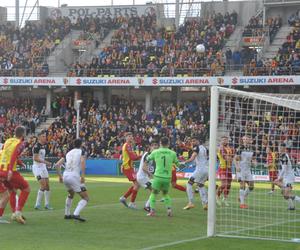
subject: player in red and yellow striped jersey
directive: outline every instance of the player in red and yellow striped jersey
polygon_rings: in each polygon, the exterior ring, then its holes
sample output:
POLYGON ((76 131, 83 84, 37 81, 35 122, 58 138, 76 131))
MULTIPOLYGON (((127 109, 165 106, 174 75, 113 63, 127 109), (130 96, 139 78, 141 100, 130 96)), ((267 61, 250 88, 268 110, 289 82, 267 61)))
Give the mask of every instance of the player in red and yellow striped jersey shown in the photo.
POLYGON ((18 159, 22 152, 24 148, 24 143, 23 141, 25 133, 25 127, 20 126, 15 129, 15 137, 7 139, 3 147, 0 160, 0 180, 8 190, 12 193, 16 190, 20 189, 21 191, 19 198, 18 205, 16 206, 15 195, 11 195, 11 200, 10 200, 12 208, 15 208, 15 212, 13 215, 13 219, 22 224, 25 224, 25 221, 22 215, 22 210, 26 202, 30 192, 30 188, 28 183, 18 171, 16 167, 18 163, 19 159, 18 159))
POLYGON ((227 136, 223 136, 221 139, 220 147, 219 148, 217 154, 219 161, 219 174, 221 182, 221 184, 218 188, 217 191, 217 203, 218 205, 222 205, 222 201, 226 205, 224 206, 229 206, 227 199, 231 187, 232 177, 232 171, 231 169, 234 156, 235 153, 233 148, 229 146, 229 140, 227 136), (221 199, 221 195, 223 192, 223 200, 222 200, 221 199))
POLYGON ((122 147, 122 170, 123 174, 127 177, 129 181, 133 182, 133 184, 121 198, 119 199, 121 203, 130 208, 136 208, 135 201, 139 187, 139 186, 136 179, 136 175, 134 170, 133 161, 140 159, 141 157, 134 152, 132 148, 133 141, 133 137, 132 133, 127 133, 125 139, 126 137, 126 141, 122 147), (130 196, 131 194, 131 202, 127 205, 126 199, 130 196))
POLYGON ((268 193, 272 195, 275 189, 275 184, 277 183, 273 182, 278 178, 278 172, 276 162, 277 164, 277 153, 272 151, 273 150, 269 147, 267 147, 266 150, 267 155, 266 159, 267 165, 269 172, 269 178, 271 182, 271 191, 268 193))

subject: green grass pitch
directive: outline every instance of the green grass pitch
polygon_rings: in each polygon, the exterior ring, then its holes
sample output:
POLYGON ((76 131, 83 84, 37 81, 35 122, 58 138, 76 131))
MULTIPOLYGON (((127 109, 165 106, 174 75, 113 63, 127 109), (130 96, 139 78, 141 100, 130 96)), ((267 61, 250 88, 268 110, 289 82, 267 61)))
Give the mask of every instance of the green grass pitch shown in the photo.
MULTIPOLYGON (((187 201, 186 194, 177 190, 171 189, 171 195, 173 199, 174 217, 168 219, 163 203, 157 202, 157 216, 152 218, 147 217, 145 212, 142 208, 149 193, 141 189, 137 197, 138 210, 132 210, 124 207, 118 200, 119 198, 129 186, 129 182, 124 178, 97 177, 93 176, 87 178, 87 186, 90 197, 90 202, 80 215, 87 219, 86 223, 63 219, 64 213, 64 204, 66 196, 64 185, 57 182, 57 177, 51 177, 50 183, 52 192, 52 205, 55 209, 51 211, 35 211, 33 208, 38 187, 38 183, 28 174, 26 178, 30 183, 32 191, 24 211, 24 215, 27 219, 27 225, 20 225, 15 222, 8 224, 0 224, 0 250, 14 249, 30 250, 37 249, 71 250, 80 249, 207 249, 253 249, 257 250, 276 249, 300 250, 300 244, 274 241, 256 240, 229 238, 206 238, 207 213, 200 206, 198 194, 196 198, 197 202, 197 208, 187 211, 182 210, 187 201)), ((5 218, 9 218, 10 210, 8 206, 5 212, 5 218)), ((73 204, 73 210, 78 202, 77 196, 73 204)), ((233 192, 237 192, 237 185, 233 185, 233 192)), ((300 218, 300 205, 296 213, 300 218)), ((179 182, 184 185, 185 180, 179 182)), ((299 195, 299 185, 297 191, 299 195)))

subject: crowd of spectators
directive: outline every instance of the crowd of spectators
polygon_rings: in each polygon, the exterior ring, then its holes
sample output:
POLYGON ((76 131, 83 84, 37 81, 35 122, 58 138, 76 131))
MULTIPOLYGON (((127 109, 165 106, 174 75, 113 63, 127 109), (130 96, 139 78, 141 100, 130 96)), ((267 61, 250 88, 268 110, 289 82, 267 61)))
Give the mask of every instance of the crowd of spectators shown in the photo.
POLYGON ((107 16, 103 15, 100 19, 100 17, 86 16, 85 17, 79 16, 76 20, 76 21, 71 23, 71 29, 74 30, 80 30, 83 32, 82 33, 78 39, 78 40, 82 41, 83 40, 94 40, 96 44, 96 47, 98 47, 100 43, 108 34, 111 30, 116 29, 120 27, 123 21, 124 17, 120 16, 119 16, 112 18, 108 14, 107 16))
POLYGON ((78 17, 73 23, 68 17, 58 17, 54 19, 49 18, 43 22, 26 22, 25 26, 20 29, 16 28, 11 22, 4 25, 0 25, 0 76, 47 76, 49 73, 49 66, 47 63, 47 58, 54 49, 64 38, 71 30, 81 30, 82 32, 78 39, 80 42, 85 41, 95 41, 97 48, 99 44, 112 29, 119 28, 124 18, 122 17, 111 18, 110 16, 96 17, 78 17))
POLYGON ((0 25, 0 76, 47 76, 49 72, 49 67, 47 63, 46 58, 70 31, 70 20, 67 18, 58 18, 54 20, 49 18, 44 23, 36 22, 26 22, 25 26, 19 29, 10 23, 4 25, 0 25))
POLYGON ((251 17, 249 21, 249 23, 245 28, 243 32, 243 37, 261 37, 265 35, 269 36, 269 40, 271 44, 272 43, 274 39, 275 36, 282 25, 282 18, 279 16, 274 17, 272 16, 268 17, 265 22, 265 28, 263 25, 263 17, 262 12, 260 15, 251 17))
POLYGON ((260 15, 251 17, 248 24, 244 29, 243 33, 243 37, 249 37, 262 36, 264 32, 263 25, 263 17, 261 13, 260 15))
POLYGON ((296 25, 293 30, 286 38, 286 40, 278 51, 275 57, 270 59, 260 58, 254 57, 249 59, 251 60, 245 63, 244 70, 244 75, 250 75, 254 76, 259 75, 296 75, 300 73, 300 27, 296 26, 297 22, 288 22, 295 25, 296 25))
POLYGON ((226 39, 233 33, 237 20, 237 12, 227 13, 225 15, 213 13, 206 18, 188 20, 176 30, 174 27, 158 27, 155 13, 150 13, 145 16, 132 16, 123 18, 121 26, 115 33, 112 38, 110 46, 104 48, 100 53, 98 57, 93 58, 91 63, 85 64, 75 63, 69 72, 68 76, 86 76, 113 75, 132 76, 136 75, 159 76, 193 75, 202 76, 224 75, 224 64, 222 50, 226 39), (205 53, 196 53, 196 46, 199 44, 203 44, 205 47, 205 53))
POLYGON ((39 110, 36 108, 40 105, 35 105, 38 103, 33 103, 31 98, 17 98, 19 99, 7 98, 1 97, 0 102, 0 143, 2 144, 9 137, 13 136, 15 127, 21 125, 25 127, 27 134, 34 134, 36 127, 44 119, 43 114, 45 114, 45 107, 39 110))
MULTIPOLYGON (((145 112, 142 105, 131 99, 129 100, 123 97, 114 97, 111 106, 101 105, 96 101, 87 102, 83 103, 81 110, 80 136, 84 141, 84 145, 87 150, 89 157, 96 158, 113 158, 117 159, 120 157, 121 147, 124 142, 124 136, 126 132, 133 132, 135 143, 135 150, 139 152, 144 151, 146 147, 152 140, 157 140, 162 136, 169 136, 172 148, 181 156, 186 156, 192 148, 190 140, 192 136, 197 136, 205 141, 207 139, 209 122, 209 112, 208 101, 194 102, 188 102, 181 105, 173 105, 168 102, 162 103, 155 101, 153 111, 145 112)), ((58 109, 62 112, 50 126, 47 133, 48 140, 49 156, 59 157, 65 154, 74 139, 76 135, 76 112, 71 101, 63 111, 58 104, 58 109)), ((28 142, 28 155, 29 157, 36 138, 30 138, 28 142)), ((56 101, 61 104, 61 99, 56 101)))

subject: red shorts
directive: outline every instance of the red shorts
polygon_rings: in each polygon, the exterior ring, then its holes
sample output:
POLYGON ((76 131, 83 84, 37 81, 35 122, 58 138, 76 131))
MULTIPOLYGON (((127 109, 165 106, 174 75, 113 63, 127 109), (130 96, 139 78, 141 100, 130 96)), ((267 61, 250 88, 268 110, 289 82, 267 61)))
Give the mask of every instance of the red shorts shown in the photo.
POLYGON ((278 171, 276 170, 273 170, 269 171, 269 177, 270 181, 275 181, 278 177, 278 171))
POLYGON ((231 183, 232 179, 232 172, 230 170, 226 169, 219 169, 219 172, 220 180, 230 181, 231 183))
POLYGON ((176 183, 177 179, 176 173, 176 169, 172 169, 172 174, 171 183, 175 183, 174 182, 176 183))
MULTIPOLYGON (((8 182, 6 179, 3 183, 6 188, 11 190, 14 189, 18 189, 22 190, 28 188, 29 186, 28 182, 26 181, 22 175, 18 172, 14 171, 11 180, 8 182)), ((0 171, 0 177, 4 177, 7 178, 7 171, 0 171)))
POLYGON ((132 181, 136 181, 136 175, 133 168, 125 169, 123 167, 122 171, 123 169, 123 174, 129 179, 127 180, 134 182, 132 181))

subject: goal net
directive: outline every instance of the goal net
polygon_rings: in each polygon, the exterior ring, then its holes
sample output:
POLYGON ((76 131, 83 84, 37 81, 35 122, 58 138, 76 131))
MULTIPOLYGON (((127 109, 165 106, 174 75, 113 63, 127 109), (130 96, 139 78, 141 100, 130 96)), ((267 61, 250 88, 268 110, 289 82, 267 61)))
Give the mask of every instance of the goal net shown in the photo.
POLYGON ((208 236, 238 237, 290 241, 300 241, 300 174, 300 138, 300 97, 296 95, 274 95, 241 91, 213 86, 211 96, 210 158, 209 187, 208 236))

